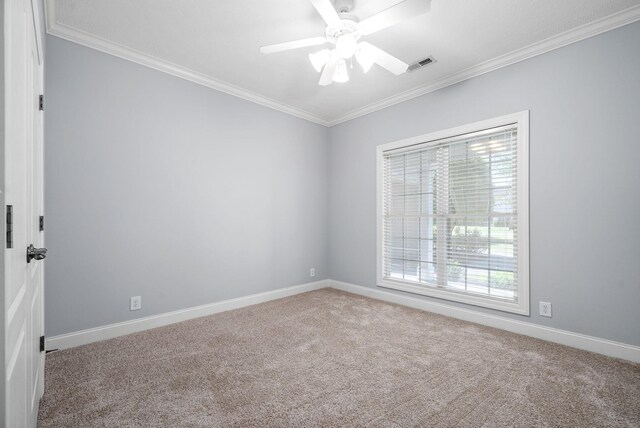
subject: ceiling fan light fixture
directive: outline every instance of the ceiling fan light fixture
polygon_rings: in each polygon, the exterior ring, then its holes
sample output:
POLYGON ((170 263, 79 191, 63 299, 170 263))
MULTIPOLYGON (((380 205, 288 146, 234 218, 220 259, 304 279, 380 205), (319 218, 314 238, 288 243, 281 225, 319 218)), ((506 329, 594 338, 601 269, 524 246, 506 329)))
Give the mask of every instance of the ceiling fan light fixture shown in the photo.
POLYGON ((398 3, 362 20, 350 13, 353 7, 354 0, 309 0, 326 24, 324 37, 313 37, 305 39, 273 44, 260 47, 260 53, 268 54, 330 43, 336 48, 324 49, 309 55, 309 59, 315 69, 321 74, 318 82, 319 86, 327 86, 334 82, 347 82, 349 77, 346 60, 352 61, 354 55, 366 74, 374 63, 386 70, 398 76, 408 71, 409 65, 394 56, 367 42, 359 42, 363 36, 367 36, 428 12, 430 7, 431 0, 394 0, 398 3))
POLYGON ((371 68, 374 62, 373 57, 370 52, 367 51, 366 47, 361 45, 355 54, 356 59, 366 74, 371 68))
POLYGON ((349 77, 347 69, 346 61, 344 59, 340 59, 337 64, 336 67, 335 71, 332 78, 334 82, 340 83, 344 83, 348 81, 349 81, 349 77))
POLYGON ((309 59, 312 65, 317 72, 320 72, 331 56, 331 51, 328 49, 324 49, 317 52, 309 54, 309 59))
POLYGON ((352 57, 356 51, 357 47, 357 41, 358 37, 352 33, 348 33, 339 37, 336 41, 336 52, 340 58, 347 59, 352 57))

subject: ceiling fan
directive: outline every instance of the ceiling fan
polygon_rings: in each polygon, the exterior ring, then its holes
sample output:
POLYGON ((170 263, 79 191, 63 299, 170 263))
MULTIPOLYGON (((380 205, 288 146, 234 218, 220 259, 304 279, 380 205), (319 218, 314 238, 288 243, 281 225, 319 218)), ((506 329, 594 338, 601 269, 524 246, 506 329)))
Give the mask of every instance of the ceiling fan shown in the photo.
POLYGON ((309 58, 314 68, 322 74, 318 84, 324 86, 329 85, 333 82, 345 82, 349 80, 346 61, 354 57, 361 66, 364 72, 368 72, 374 63, 397 75, 406 72, 408 65, 397 58, 369 43, 359 40, 363 37, 430 11, 430 0, 405 0, 374 15, 362 21, 350 13, 353 7, 353 0, 335 0, 335 7, 330 0, 309 0, 327 24, 324 37, 316 37, 264 46, 260 48, 260 53, 267 54, 305 47, 321 45, 329 43, 334 46, 310 54, 309 58))

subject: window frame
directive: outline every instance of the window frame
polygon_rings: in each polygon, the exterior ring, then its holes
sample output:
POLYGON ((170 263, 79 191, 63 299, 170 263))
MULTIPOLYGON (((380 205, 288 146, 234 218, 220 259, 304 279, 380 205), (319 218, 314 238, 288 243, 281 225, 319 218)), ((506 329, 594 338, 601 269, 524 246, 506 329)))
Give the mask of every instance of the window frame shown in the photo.
POLYGON ((377 213, 376 217, 377 237, 377 286, 427 296, 513 313, 530 316, 529 265, 529 110, 515 113, 401 140, 379 145, 376 149, 376 197, 377 213), (518 302, 501 301, 497 299, 463 293, 447 289, 428 286, 422 286, 406 281, 384 278, 384 211, 385 207, 384 186, 384 156, 385 152, 417 145, 429 146, 439 144, 443 140, 509 125, 517 125, 517 131, 516 154, 517 152, 516 167, 517 187, 516 198, 518 209, 517 216, 518 238, 517 244, 518 288, 518 302))

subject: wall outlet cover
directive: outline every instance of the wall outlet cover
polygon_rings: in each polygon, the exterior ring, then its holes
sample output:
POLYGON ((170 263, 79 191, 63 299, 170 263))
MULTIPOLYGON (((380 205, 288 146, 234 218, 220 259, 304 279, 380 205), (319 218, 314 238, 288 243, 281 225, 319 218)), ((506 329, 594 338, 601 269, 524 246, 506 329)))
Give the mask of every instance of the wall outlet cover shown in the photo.
POLYGON ((141 296, 134 296, 130 298, 130 311, 139 310, 141 309, 141 296))
POLYGON ((315 268, 310 268, 310 271, 309 276, 311 277, 315 277, 315 268))
POLYGON ((552 304, 549 302, 541 302, 543 301, 539 302, 540 306, 539 310, 540 316, 548 317, 552 317, 552 304))

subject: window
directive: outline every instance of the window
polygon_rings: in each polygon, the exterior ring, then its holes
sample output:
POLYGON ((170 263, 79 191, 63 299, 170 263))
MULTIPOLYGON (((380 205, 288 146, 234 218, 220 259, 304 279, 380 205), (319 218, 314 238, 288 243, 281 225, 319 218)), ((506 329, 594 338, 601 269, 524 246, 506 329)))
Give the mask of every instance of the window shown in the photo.
POLYGON ((522 314, 529 315, 528 222, 528 112, 522 112, 441 132, 378 146, 378 285, 385 287, 522 314))

